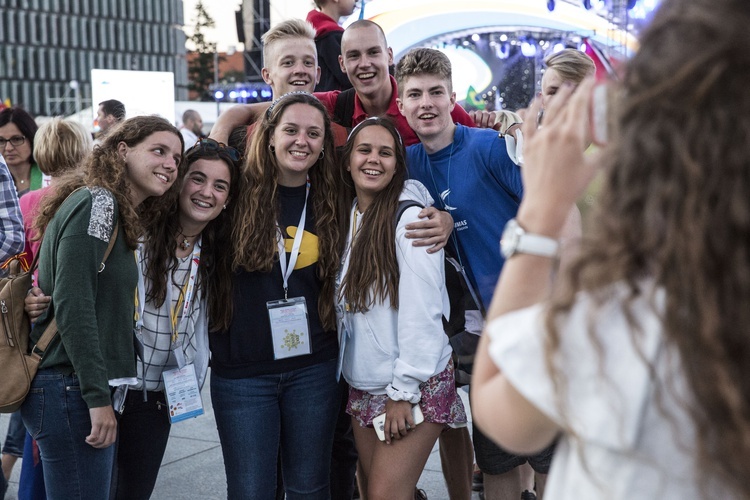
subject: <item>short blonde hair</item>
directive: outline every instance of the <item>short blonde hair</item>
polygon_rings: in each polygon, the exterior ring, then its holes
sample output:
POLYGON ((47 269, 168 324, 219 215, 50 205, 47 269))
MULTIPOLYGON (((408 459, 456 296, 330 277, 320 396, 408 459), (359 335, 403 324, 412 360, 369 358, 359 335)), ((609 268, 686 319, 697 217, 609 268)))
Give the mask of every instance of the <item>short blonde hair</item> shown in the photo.
POLYGON ((544 62, 548 69, 553 69, 558 72, 563 81, 570 82, 576 85, 580 83, 584 78, 595 75, 596 68, 593 60, 586 54, 577 49, 567 48, 559 52, 551 54, 545 58, 544 62))
POLYGON ((82 165, 84 158, 92 151, 92 140, 90 135, 82 125, 76 122, 64 120, 58 116, 40 126, 35 136, 33 154, 36 162, 42 172, 53 177, 75 169, 82 165))
POLYGON ((316 32, 314 27, 308 22, 304 20, 295 18, 281 22, 270 29, 261 37, 263 52, 263 65, 267 68, 271 49, 273 45, 281 40, 298 38, 309 39, 314 45, 316 32))

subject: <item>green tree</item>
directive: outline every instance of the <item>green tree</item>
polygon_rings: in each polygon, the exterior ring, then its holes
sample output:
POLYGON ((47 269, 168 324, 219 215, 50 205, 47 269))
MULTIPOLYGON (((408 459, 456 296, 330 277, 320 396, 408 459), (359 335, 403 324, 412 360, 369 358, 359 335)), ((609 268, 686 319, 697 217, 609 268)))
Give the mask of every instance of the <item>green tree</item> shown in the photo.
POLYGON ((201 100, 212 100, 209 90, 210 85, 214 82, 214 65, 216 50, 216 43, 207 41, 204 32, 204 28, 214 28, 215 22, 211 16, 206 11, 202 1, 199 1, 196 6, 195 23, 192 34, 187 39, 194 45, 194 51, 196 55, 189 64, 188 69, 189 89, 195 91, 199 94, 201 100))

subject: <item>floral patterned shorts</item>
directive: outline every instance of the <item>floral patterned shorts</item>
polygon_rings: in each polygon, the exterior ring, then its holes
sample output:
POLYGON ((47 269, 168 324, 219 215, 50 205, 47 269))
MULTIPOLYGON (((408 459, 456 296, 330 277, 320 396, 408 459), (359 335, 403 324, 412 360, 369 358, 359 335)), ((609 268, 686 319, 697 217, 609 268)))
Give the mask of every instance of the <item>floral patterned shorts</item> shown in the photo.
MULTIPOLYGON (((442 424, 465 424, 467 419, 464 407, 456 389, 453 363, 450 359, 447 367, 441 372, 419 385, 421 396, 419 404, 426 422, 442 424)), ((361 427, 372 427, 372 419, 385 412, 385 406, 388 398, 387 394, 375 395, 350 387, 348 404, 346 409, 347 413, 355 418, 361 427)))

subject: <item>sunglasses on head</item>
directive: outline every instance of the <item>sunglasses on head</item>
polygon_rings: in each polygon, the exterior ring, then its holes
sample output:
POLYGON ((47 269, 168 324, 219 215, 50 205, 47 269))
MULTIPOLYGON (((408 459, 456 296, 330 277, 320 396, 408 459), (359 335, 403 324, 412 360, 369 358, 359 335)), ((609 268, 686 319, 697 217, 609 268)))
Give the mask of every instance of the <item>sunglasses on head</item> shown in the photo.
POLYGON ((241 160, 242 156, 235 148, 225 145, 224 143, 218 142, 210 138, 202 138, 197 141, 195 145, 190 148, 186 153, 186 157, 195 151, 204 151, 210 153, 223 153, 233 161, 237 162, 241 160))

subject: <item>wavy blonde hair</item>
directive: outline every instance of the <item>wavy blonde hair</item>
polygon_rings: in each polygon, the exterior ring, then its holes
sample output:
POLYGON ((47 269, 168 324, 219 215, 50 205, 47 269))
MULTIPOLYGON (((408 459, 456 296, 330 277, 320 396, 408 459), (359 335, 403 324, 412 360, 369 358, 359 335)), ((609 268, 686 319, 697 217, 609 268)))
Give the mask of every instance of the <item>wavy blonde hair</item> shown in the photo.
POLYGON ((64 120, 60 117, 55 117, 40 126, 35 136, 33 155, 41 171, 46 174, 54 177, 75 169, 81 166, 84 159, 92 150, 92 140, 90 135, 82 125, 76 122, 64 120))

